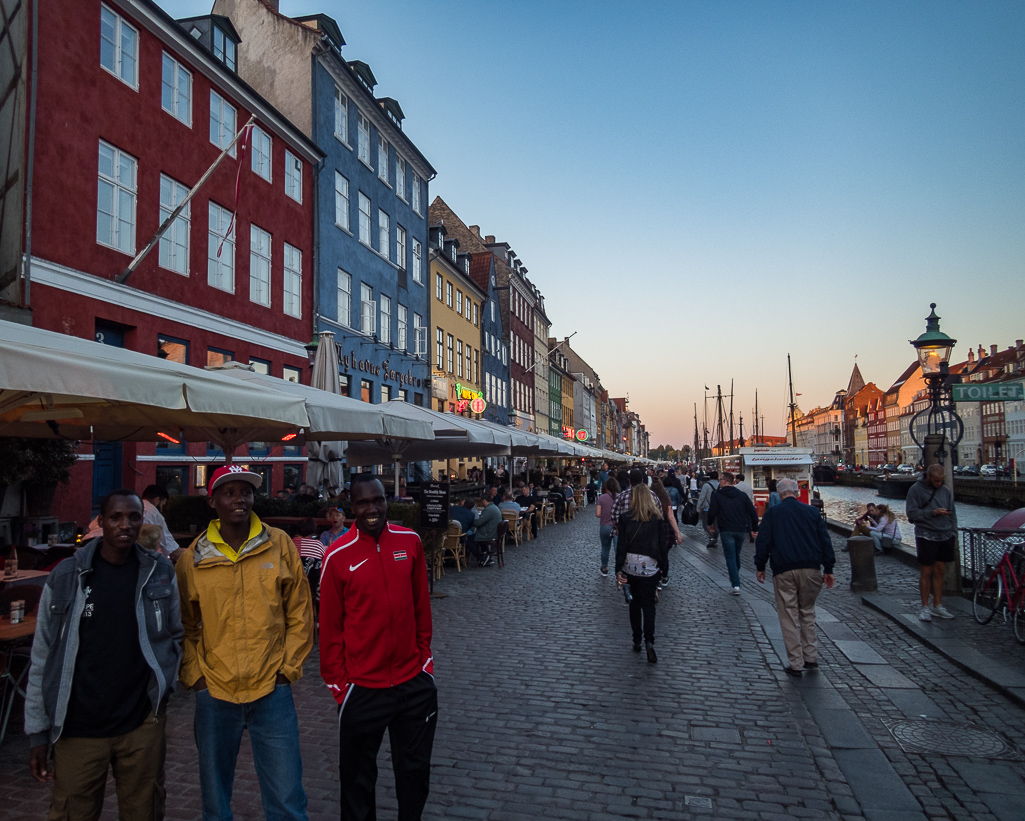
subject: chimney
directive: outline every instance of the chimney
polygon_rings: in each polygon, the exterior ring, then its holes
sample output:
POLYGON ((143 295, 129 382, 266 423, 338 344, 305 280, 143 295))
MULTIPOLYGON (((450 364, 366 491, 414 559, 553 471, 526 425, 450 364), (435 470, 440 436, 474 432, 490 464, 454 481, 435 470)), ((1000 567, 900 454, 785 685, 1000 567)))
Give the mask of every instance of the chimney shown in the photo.
POLYGON ((990 355, 992 356, 996 356, 998 352, 998 347, 995 343, 990 346, 990 355))
POLYGON ((490 244, 495 244, 495 236, 493 235, 486 235, 485 238, 485 243, 490 244))
POLYGON ((1018 339, 1015 343, 1015 347, 1018 348, 1022 348, 1023 346, 1023 341, 1022 339, 1018 339))
POLYGON ((967 356, 967 361, 969 365, 973 364, 975 360, 975 355, 973 349, 969 349, 967 356))
POLYGON ((475 225, 468 226, 471 233, 479 239, 481 238, 479 226, 475 225))
POLYGON ((983 346, 980 344, 978 348, 978 357, 980 361, 985 357, 985 352, 983 346))

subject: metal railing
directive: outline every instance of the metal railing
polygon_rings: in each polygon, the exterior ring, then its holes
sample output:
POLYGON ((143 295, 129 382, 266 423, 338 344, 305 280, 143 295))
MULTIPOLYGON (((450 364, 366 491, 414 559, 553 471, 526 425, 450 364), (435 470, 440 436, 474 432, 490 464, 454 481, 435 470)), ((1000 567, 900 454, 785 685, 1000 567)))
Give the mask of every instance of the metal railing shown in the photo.
POLYGON ((1025 529, 963 528, 959 528, 960 547, 963 583, 966 589, 971 589, 979 573, 989 567, 993 567, 998 563, 1005 552, 1017 546, 1025 545, 1025 529))

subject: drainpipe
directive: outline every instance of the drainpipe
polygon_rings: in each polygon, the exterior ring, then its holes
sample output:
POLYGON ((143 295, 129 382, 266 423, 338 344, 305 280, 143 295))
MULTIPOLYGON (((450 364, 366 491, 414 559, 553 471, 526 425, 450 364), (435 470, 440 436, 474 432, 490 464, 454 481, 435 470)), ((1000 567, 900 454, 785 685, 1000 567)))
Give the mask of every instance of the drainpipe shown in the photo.
POLYGON ((22 305, 30 308, 31 286, 32 209, 34 154, 38 67, 38 0, 32 0, 32 18, 31 29, 27 41, 32 51, 32 59, 29 101, 28 143, 27 148, 24 231, 24 246, 22 266, 22 305))

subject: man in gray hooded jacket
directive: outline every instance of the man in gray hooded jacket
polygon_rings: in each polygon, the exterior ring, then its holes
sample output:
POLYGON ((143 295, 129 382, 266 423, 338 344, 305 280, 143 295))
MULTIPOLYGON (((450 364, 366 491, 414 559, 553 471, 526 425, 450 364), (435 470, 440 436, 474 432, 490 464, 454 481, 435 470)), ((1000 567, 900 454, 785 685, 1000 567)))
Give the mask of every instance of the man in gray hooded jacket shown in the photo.
POLYGON ((922 606, 919 617, 921 621, 931 621, 933 617, 951 619, 955 617, 942 603, 942 597, 946 563, 956 559, 957 522, 952 491, 945 485, 945 472, 942 465, 932 464, 921 479, 909 489, 906 502, 906 515, 909 521, 914 524, 917 554, 920 567, 920 591, 922 606), (933 597, 933 607, 929 606, 930 591, 933 597))
POLYGON ((182 655, 183 632, 174 566, 166 557, 141 548, 137 541, 143 521, 143 501, 131 490, 117 490, 102 500, 98 521, 104 535, 59 564, 49 576, 40 600, 26 693, 25 730, 30 737, 30 772, 40 782, 55 780, 48 820, 100 817, 108 771, 113 764, 120 816, 138 821, 159 821, 164 815, 165 704, 175 684, 182 655), (50 744, 53 748, 53 763, 47 762, 50 744))

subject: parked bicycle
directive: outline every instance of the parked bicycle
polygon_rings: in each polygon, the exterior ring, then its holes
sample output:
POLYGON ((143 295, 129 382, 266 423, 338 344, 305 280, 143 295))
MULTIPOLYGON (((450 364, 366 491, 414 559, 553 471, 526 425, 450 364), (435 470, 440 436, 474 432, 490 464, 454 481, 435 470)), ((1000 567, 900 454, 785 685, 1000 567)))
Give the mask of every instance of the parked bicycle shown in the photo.
POLYGON ((973 593, 973 615, 980 624, 988 624, 997 612, 1001 612, 1005 621, 1011 618, 1016 639, 1025 644, 1025 546, 1018 544, 1005 551, 995 566, 988 564, 977 576, 973 593))

